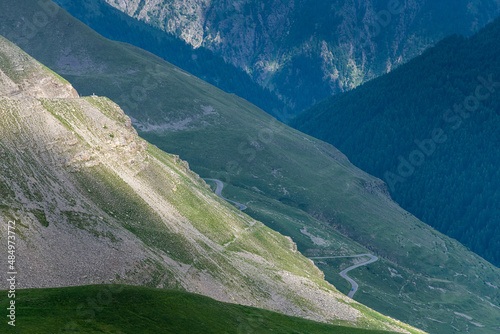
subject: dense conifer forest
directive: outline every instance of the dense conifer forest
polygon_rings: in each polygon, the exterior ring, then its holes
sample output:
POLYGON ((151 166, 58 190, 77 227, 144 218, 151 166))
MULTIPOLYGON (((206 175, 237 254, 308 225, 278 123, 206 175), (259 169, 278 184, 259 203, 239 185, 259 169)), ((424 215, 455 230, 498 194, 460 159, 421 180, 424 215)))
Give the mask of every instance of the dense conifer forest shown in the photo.
POLYGON ((331 143, 345 153, 354 164, 384 180, 395 200, 422 220, 463 243, 472 250, 496 265, 500 265, 500 169, 498 165, 500 158, 500 43, 500 20, 496 20, 473 37, 450 36, 422 55, 388 74, 347 93, 332 97, 305 112, 292 121, 292 125, 300 130, 331 143))

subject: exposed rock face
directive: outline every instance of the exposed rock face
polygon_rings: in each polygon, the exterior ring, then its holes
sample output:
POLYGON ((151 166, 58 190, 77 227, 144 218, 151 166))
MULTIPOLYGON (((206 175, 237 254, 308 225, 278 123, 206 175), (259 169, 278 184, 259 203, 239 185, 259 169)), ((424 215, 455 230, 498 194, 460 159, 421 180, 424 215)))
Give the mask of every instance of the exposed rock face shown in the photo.
POLYGON ((500 14, 500 3, 496 0, 479 1, 473 0, 446 1, 416 0, 363 0, 359 1, 277 0, 263 2, 251 0, 228 1, 190 0, 176 1, 154 0, 103 0, 131 16, 147 22, 181 38, 194 47, 206 47, 223 57, 229 62, 245 70, 259 83, 274 90, 287 103, 299 110, 331 94, 351 89, 369 79, 386 72, 417 54, 444 37, 453 33, 470 34, 500 14))

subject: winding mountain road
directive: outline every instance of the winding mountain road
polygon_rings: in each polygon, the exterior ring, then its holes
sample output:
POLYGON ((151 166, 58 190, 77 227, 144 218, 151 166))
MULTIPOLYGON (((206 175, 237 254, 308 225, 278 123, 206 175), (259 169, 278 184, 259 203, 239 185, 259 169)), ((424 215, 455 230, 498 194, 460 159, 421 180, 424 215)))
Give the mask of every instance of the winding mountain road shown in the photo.
POLYGON ((379 258, 371 254, 359 254, 361 255, 345 256, 322 257, 310 257, 312 260, 340 258, 350 258, 369 257, 370 259, 368 260, 349 267, 340 272, 340 276, 347 280, 351 285, 352 287, 348 295, 348 297, 352 298, 358 289, 359 286, 357 282, 356 282, 347 275, 348 272, 359 267, 364 266, 377 261, 379 258))
MULTIPOLYGON (((349 267, 340 272, 339 275, 345 279, 350 283, 352 287, 348 295, 351 299, 357 291, 359 287, 358 283, 348 276, 347 275, 348 272, 359 267, 367 265, 377 261, 378 257, 371 254, 358 254, 360 255, 346 256, 317 257, 310 257, 311 260, 329 259, 340 258, 350 258, 369 257, 370 259, 366 261, 357 264, 349 267)), ((247 206, 243 204, 226 198, 222 195, 222 191, 224 186, 222 181, 215 179, 211 179, 207 178, 206 181, 211 181, 217 184, 216 185, 215 194, 227 201, 237 206, 240 211, 247 209, 247 206)))
POLYGON ((222 181, 215 179, 208 179, 208 178, 204 180, 211 181, 212 181, 216 183, 216 187, 215 194, 222 198, 223 199, 235 205, 241 211, 247 209, 247 206, 243 204, 226 198, 222 195, 222 191, 224 186, 222 181))

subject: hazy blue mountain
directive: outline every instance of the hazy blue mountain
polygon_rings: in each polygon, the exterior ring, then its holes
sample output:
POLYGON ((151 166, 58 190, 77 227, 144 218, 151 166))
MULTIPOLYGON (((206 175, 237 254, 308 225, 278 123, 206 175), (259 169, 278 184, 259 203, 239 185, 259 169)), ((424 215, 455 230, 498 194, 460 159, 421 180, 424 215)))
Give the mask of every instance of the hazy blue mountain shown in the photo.
POLYGON ((455 36, 447 38, 421 56, 406 64, 389 74, 372 81, 350 92, 330 98, 305 112, 292 121, 292 125, 307 133, 331 143, 340 148, 356 165, 385 180, 393 197, 405 208, 427 223, 463 243, 492 263, 500 266, 500 170, 498 166, 500 159, 500 20, 496 20, 471 38, 455 36))

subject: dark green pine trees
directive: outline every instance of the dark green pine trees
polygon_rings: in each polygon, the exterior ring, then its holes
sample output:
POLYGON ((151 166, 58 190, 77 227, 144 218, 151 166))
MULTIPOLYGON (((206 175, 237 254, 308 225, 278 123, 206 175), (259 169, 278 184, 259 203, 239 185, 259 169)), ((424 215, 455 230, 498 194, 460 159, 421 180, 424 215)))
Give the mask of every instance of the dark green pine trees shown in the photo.
POLYGON ((359 167, 383 179, 387 184, 394 199, 425 222, 463 243, 477 253, 495 264, 500 266, 500 42, 500 20, 497 20, 469 39, 458 36, 451 36, 409 63, 352 91, 326 100, 294 119, 292 125, 305 132, 331 143, 342 151, 359 167))

